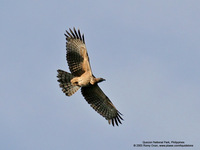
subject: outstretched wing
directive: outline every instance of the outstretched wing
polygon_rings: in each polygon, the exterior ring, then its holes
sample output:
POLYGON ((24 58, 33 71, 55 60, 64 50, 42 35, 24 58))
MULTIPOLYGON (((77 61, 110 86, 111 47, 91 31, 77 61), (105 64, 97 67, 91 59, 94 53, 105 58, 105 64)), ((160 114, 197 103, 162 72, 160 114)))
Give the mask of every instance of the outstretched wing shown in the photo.
POLYGON ((112 122, 113 127, 116 123, 117 127, 119 122, 121 125, 121 120, 123 120, 123 118, 119 115, 122 115, 115 107, 109 99, 100 88, 97 84, 89 86, 85 87, 82 87, 81 90, 82 94, 86 100, 91 106, 96 111, 101 115, 107 120, 108 120, 109 124, 112 122))
POLYGON ((84 35, 81 35, 79 28, 77 33, 75 27, 73 32, 70 28, 69 31, 71 32, 66 31, 66 34, 65 34, 67 42, 66 43, 66 48, 67 52, 66 56, 69 68, 72 74, 72 75, 77 76, 81 76, 84 72, 88 71, 92 72, 91 71, 88 54, 87 55, 87 51, 84 39, 84 35))

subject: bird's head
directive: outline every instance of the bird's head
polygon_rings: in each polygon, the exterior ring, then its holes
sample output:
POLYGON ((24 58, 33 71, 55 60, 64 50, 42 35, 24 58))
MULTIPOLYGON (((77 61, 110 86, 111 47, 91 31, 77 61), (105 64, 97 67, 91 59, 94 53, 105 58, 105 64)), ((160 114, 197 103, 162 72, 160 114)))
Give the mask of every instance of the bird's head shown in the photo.
POLYGON ((103 81, 107 81, 103 78, 96 78, 97 82, 98 83, 103 81))

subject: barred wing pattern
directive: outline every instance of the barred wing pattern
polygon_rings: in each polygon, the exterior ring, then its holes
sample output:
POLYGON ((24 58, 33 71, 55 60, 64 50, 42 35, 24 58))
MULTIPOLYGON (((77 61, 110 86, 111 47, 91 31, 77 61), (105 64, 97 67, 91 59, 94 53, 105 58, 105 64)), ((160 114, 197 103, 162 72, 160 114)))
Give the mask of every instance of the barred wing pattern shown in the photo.
POLYGON ((120 122, 121 125, 121 120, 123 120, 123 118, 119 115, 122 115, 115 107, 109 99, 100 88, 97 84, 96 84, 92 86, 82 87, 81 90, 82 94, 86 100, 91 106, 91 107, 101 115, 107 120, 108 120, 109 124, 112 122, 113 127, 116 123, 117 127, 120 122))
POLYGON ((87 52, 86 45, 85 47, 84 35, 81 35, 80 30, 76 31, 74 27, 74 33, 70 28, 70 34, 67 30, 66 33, 68 34, 65 34, 67 42, 66 43, 66 48, 67 52, 66 56, 69 68, 72 74, 72 75, 76 76, 80 76, 84 73, 86 68, 90 68, 88 55, 87 52), (84 62, 88 62, 84 64, 83 64, 84 62))

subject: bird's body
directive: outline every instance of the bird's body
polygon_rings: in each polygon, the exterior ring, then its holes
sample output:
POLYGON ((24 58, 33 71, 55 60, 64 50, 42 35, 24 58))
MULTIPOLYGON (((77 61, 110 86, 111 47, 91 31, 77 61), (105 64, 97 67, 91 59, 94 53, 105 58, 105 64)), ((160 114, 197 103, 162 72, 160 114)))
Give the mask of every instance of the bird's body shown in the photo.
POLYGON ((77 90, 81 88, 81 90, 82 94, 88 103, 100 114, 110 123, 118 125, 118 123, 121 123, 122 117, 120 116, 121 114, 115 107, 109 99, 103 92, 98 85, 99 82, 105 81, 105 79, 101 78, 96 78, 93 74, 91 69, 88 55, 84 39, 84 35, 81 35, 80 30, 76 31, 74 27, 74 33, 70 28, 70 33, 66 30, 67 34, 65 34, 67 42, 66 43, 67 55, 66 55, 69 68, 71 72, 71 73, 66 72, 61 70, 58 70, 58 82, 59 82, 63 92, 68 96, 70 96, 74 94, 77 90))
POLYGON ((87 72, 83 74, 79 77, 74 77, 71 81, 71 82, 73 85, 77 85, 81 87, 84 87, 89 85, 92 77, 88 72, 87 72))

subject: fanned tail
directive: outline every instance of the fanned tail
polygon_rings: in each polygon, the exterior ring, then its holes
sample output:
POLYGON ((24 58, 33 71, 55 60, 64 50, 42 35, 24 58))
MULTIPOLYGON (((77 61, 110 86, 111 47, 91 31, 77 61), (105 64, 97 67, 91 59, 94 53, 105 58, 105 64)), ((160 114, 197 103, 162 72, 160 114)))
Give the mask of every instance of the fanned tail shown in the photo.
POLYGON ((74 77, 73 75, 69 73, 62 70, 57 70, 58 74, 58 76, 57 74, 58 80, 56 80, 60 83, 59 85, 62 89, 63 92, 68 96, 70 96, 74 94, 80 87, 75 85, 72 85, 71 83, 71 79, 75 78, 74 77))

